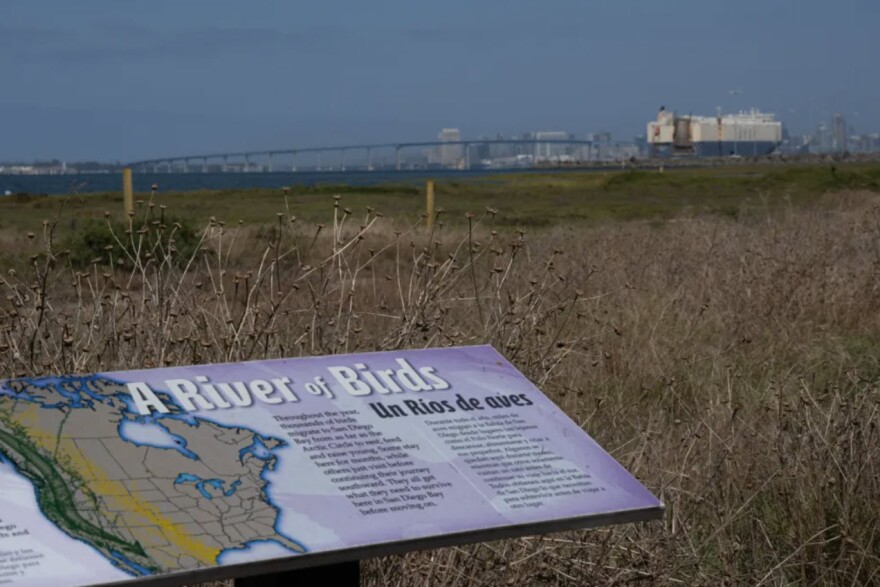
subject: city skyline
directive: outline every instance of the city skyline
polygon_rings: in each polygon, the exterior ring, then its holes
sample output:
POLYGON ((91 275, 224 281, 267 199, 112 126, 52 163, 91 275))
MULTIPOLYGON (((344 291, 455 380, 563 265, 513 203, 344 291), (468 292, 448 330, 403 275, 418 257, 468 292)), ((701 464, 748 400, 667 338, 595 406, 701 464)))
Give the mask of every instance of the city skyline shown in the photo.
POLYGON ((832 10, 823 2, 786 0, 770 5, 752 0, 728 7, 687 0, 661 6, 623 2, 612 5, 559 1, 551 10, 539 2, 486 2, 476 9, 459 0, 440 6, 416 7, 397 1, 365 6, 353 2, 297 7, 259 0, 245 9, 227 0, 215 2, 210 10, 191 2, 158 1, 147 6, 88 0, 72 6, 59 0, 9 0, 0 30, 0 75, 9 90, 0 94, 0 159, 133 160, 174 153, 423 139, 446 127, 458 127, 467 136, 562 130, 580 135, 606 130, 626 139, 644 132, 644 123, 663 104, 681 113, 710 114, 754 107, 777 114, 796 133, 808 132, 839 111, 855 128, 880 129, 879 91, 871 60, 880 47, 873 30, 880 6, 861 0, 837 3, 832 10))
MULTIPOLYGON (((292 148, 258 149, 228 153, 231 157, 238 158, 247 153, 257 161, 227 161, 222 153, 174 153, 139 161, 101 160, 73 161, 52 157, 30 160, 0 159, 0 174, 60 174, 107 170, 129 165, 143 169, 183 163, 181 170, 185 171, 214 169, 220 171, 273 171, 272 155, 282 157, 279 169, 291 168, 296 171, 303 156, 318 155, 316 166, 302 165, 303 169, 321 170, 323 159, 325 171, 345 170, 347 160, 352 170, 368 170, 395 167, 394 158, 389 150, 397 146, 407 150, 395 165, 400 168, 400 161, 410 168, 445 168, 514 167, 541 162, 571 162, 595 160, 613 161, 623 159, 654 157, 650 145, 651 126, 656 122, 648 121, 648 133, 631 137, 616 137, 608 130, 582 135, 562 130, 531 131, 519 133, 469 136, 457 128, 444 128, 433 138, 423 138, 414 142, 398 141, 352 145, 325 145, 297 146, 292 148), (378 154, 371 159, 369 149, 378 154), (510 142, 529 143, 517 145, 510 142)), ((793 134, 780 120, 780 134, 776 147, 781 153, 806 154, 880 153, 880 132, 855 128, 842 113, 835 113, 826 121, 820 120, 813 129, 793 134)), ((711 132, 719 118, 696 115, 697 119, 711 132)), ((752 113, 739 113, 738 117, 755 115, 760 119, 769 115, 756 111, 752 113)), ((735 129, 736 122, 727 121, 735 129)), ((737 154, 734 146, 729 154, 737 154)), ((744 136, 738 140, 748 141, 744 136)))

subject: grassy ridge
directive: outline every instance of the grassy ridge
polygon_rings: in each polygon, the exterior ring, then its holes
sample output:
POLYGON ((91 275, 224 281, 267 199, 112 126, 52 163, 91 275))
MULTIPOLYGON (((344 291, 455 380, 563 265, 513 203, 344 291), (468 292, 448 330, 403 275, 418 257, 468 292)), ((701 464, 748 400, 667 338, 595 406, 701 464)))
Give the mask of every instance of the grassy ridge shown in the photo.
MULTIPOLYGON (((873 165, 747 166, 667 170, 664 174, 652 171, 584 172, 509 175, 437 184, 437 203, 455 223, 468 211, 478 212, 489 206, 500 211, 496 221, 502 225, 532 227, 563 223, 577 223, 624 219, 661 219, 687 214, 737 215, 789 203, 809 204, 828 192, 849 189, 880 191, 880 165, 873 165)), ((331 186, 292 186, 286 198, 282 190, 225 190, 178 193, 159 191, 154 199, 156 206, 164 205, 177 217, 200 225, 212 217, 229 222, 269 224, 277 212, 290 213, 307 222, 324 222, 334 194, 343 194, 346 206, 359 214, 371 207, 400 221, 414 221, 424 210, 423 189, 409 185, 331 186)), ((105 210, 120 218, 122 205, 120 193, 108 193, 77 197, 0 197, 0 230, 20 232, 39 231, 44 220, 54 217, 64 206, 62 230, 76 228, 78 220, 103 217, 105 210)), ((139 200, 149 200, 149 193, 136 195, 139 200)))

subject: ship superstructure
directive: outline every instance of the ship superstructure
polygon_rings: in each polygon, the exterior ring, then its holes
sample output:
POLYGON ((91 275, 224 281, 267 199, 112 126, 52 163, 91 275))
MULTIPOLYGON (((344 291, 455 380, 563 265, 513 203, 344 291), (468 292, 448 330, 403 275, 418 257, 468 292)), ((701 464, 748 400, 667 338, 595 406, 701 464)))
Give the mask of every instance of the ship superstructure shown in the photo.
POLYGON ((656 121, 649 122, 647 126, 647 139, 653 154, 712 156, 755 156, 766 155, 773 152, 782 141, 782 123, 776 120, 774 115, 755 110, 714 116, 680 116, 661 107, 656 121))

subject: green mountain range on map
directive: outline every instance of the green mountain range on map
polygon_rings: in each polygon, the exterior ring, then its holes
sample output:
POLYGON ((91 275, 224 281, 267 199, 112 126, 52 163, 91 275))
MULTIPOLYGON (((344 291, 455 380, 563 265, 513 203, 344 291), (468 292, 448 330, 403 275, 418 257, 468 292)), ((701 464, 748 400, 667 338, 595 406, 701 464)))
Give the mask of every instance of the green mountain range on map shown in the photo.
POLYGON ((118 568, 137 576, 214 566, 223 552, 245 548, 255 541, 273 541, 295 552, 305 552, 304 546, 276 531, 279 512, 267 497, 264 473, 278 464, 273 451, 284 443, 243 427, 230 427, 178 412, 144 419, 128 408, 126 386, 99 376, 16 380, 0 383, 0 454, 35 486, 39 508, 45 517, 65 533, 93 547, 118 568), (128 436, 144 437, 145 431, 163 442, 139 442, 128 436))

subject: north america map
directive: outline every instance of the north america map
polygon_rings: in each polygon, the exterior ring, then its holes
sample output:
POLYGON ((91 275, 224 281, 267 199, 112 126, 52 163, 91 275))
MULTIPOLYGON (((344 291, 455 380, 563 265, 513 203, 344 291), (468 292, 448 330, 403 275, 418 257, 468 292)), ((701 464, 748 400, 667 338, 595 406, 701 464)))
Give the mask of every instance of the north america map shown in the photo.
POLYGON ((278 509, 267 499, 264 473, 277 465, 273 451, 284 443, 278 439, 265 437, 247 428, 226 426, 177 411, 144 417, 131 409, 130 396, 122 384, 99 376, 15 380, 0 386, 0 454, 34 485, 41 513, 66 534, 93 547, 115 566, 135 577, 214 565, 222 553, 245 548, 256 541, 273 541, 295 553, 305 552, 304 545, 276 531, 278 509))
POLYGON ((78 375, 0 380, 0 587, 125 587, 148 584, 189 585, 297 569, 336 561, 407 552, 430 545, 460 544, 462 535, 476 541, 610 522, 655 519, 662 514, 662 504, 492 347, 476 346, 186 366, 78 375))

